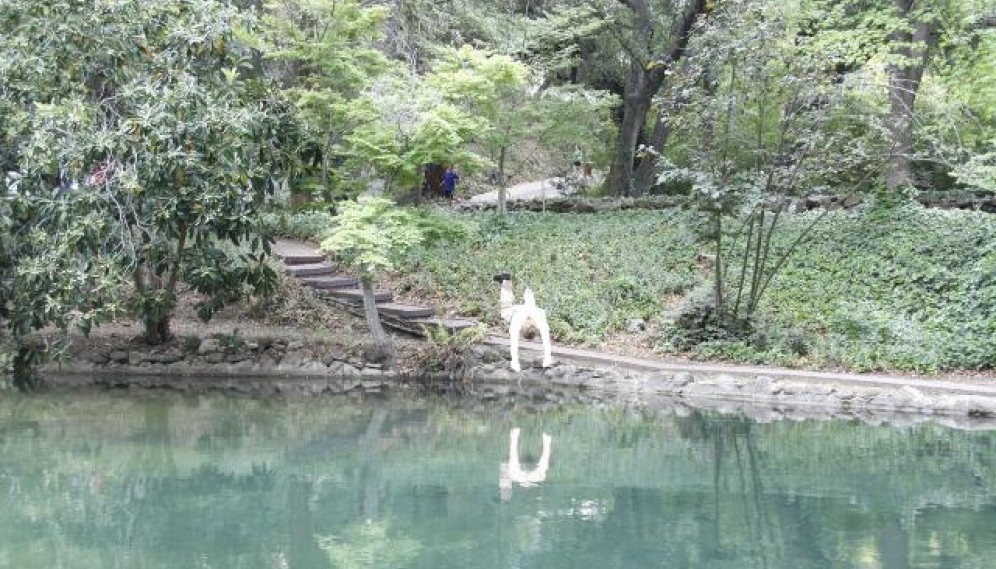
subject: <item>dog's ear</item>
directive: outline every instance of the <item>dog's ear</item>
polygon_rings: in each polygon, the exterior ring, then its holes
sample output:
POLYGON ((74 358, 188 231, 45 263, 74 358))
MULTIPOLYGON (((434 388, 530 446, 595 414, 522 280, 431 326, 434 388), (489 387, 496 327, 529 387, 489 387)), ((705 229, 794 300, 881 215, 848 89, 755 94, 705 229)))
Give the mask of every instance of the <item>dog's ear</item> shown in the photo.
POLYGON ((508 280, 512 280, 512 276, 507 273, 502 273, 494 275, 493 280, 496 282, 501 283, 508 280))

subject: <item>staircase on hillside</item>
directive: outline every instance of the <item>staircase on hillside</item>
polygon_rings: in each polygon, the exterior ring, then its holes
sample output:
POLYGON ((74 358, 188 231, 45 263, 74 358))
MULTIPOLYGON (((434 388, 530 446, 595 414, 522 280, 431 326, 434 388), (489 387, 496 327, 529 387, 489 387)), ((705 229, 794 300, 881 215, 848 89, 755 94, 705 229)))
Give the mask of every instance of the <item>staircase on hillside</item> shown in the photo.
MULTIPOLYGON (((358 278, 338 274, 336 266, 321 253, 302 243, 280 240, 274 248, 274 255, 284 263, 288 275, 298 279, 301 283, 312 288, 327 302, 359 316, 363 316, 363 297, 358 278)), ((450 333, 477 325, 477 321, 466 319, 439 319, 434 317, 435 311, 433 307, 417 306, 393 302, 393 294, 388 291, 374 291, 382 324, 393 329, 422 336, 426 335, 426 329, 444 326, 450 333)))

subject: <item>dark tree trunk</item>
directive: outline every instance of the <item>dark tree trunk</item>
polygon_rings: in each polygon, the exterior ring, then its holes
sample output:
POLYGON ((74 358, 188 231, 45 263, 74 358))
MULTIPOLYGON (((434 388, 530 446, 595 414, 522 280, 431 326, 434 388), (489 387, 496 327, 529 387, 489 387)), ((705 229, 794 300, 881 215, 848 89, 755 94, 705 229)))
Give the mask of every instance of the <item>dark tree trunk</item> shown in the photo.
POLYGON ((372 279, 369 277, 361 277, 361 285, 363 296, 364 312, 366 320, 374 340, 378 347, 390 353, 391 349, 390 341, 382 326, 379 316, 379 312, 376 303, 372 279))
POLYGON ((655 118, 653 130, 648 145, 653 148, 655 152, 649 152, 640 158, 635 173, 633 188, 635 196, 642 196, 648 193, 656 183, 657 172, 655 167, 658 160, 658 153, 663 151, 670 133, 670 127, 665 117, 660 113, 655 118))
POLYGON ((640 132, 646 125, 647 115, 654 97, 665 81, 666 73, 684 54, 692 28, 698 16, 707 12, 707 0, 692 0, 687 3, 681 13, 677 15, 663 49, 658 52, 653 44, 654 22, 647 0, 617 0, 632 11, 634 18, 634 49, 629 49, 631 60, 623 98, 623 116, 608 180, 612 193, 617 195, 643 194, 649 187, 646 181, 652 178, 652 165, 647 165, 641 179, 634 176, 634 157, 640 132))
MULTIPOLYGON (((910 22, 912 31, 908 29, 897 30, 891 34, 890 40, 897 43, 895 54, 901 57, 902 61, 887 67, 889 79, 888 89, 890 109, 887 124, 890 136, 890 149, 885 168, 885 182, 887 190, 893 190, 913 184, 911 155, 913 151, 913 113, 915 101, 929 55, 933 34, 932 26, 926 22, 910 22)), ((904 20, 908 20, 912 12, 919 7, 917 0, 894 0, 900 16, 904 20)))
POLYGON ((146 343, 150 345, 160 345, 167 342, 172 339, 171 326, 171 317, 167 315, 156 317, 150 316, 145 318, 145 325, 144 338, 146 343))
POLYGON ((171 331, 171 322, 176 300, 176 289, 182 269, 188 226, 185 222, 178 227, 179 236, 173 253, 172 264, 165 275, 160 276, 142 267, 138 267, 133 275, 137 292, 148 300, 146 305, 142 307, 142 317, 145 329, 144 334, 146 343, 150 345, 159 345, 170 341, 173 337, 171 331))
POLYGON ((13 384, 15 388, 25 391, 36 388, 36 352, 29 348, 23 346, 18 348, 13 360, 13 384))
POLYGON ((631 72, 623 102, 624 108, 623 119, 619 130, 613 162, 609 174, 609 181, 613 194, 618 196, 629 195, 633 192, 633 168, 636 148, 640 131, 646 120, 647 113, 653 96, 648 89, 642 86, 642 77, 644 73, 640 68, 631 72))

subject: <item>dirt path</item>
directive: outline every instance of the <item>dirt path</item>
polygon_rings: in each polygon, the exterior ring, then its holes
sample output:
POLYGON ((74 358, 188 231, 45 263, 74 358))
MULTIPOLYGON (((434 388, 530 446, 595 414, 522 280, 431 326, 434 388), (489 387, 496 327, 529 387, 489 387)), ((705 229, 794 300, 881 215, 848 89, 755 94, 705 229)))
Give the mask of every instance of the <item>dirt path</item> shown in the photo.
MULTIPOLYGON (((512 201, 520 200, 547 199, 563 197, 563 192, 558 187, 559 178, 550 178, 547 179, 523 183, 507 188, 507 200, 512 201)), ((468 201, 472 203, 497 203, 498 199, 498 190, 493 191, 471 197, 468 201)))

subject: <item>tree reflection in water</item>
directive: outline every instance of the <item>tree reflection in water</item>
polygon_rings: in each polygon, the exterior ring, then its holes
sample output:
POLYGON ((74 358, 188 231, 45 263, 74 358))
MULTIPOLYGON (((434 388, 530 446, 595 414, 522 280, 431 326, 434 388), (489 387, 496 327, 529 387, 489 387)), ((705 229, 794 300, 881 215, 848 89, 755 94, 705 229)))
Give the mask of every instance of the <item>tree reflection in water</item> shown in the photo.
POLYGON ((621 407, 538 407, 524 402, 477 404, 468 401, 313 399, 294 402, 214 397, 144 397, 92 394, 45 394, 0 399, 0 568, 119 568, 214 567, 269 568, 390 567, 394 569, 594 568, 677 567, 726 569, 907 568, 984 569, 996 555, 996 432, 956 431, 928 423, 906 429, 841 421, 755 423, 741 417, 694 413, 687 416, 621 407), (496 496, 494 464, 507 455, 496 496), (528 450, 540 455, 535 467, 525 465, 528 450), (552 438, 557 438, 557 458, 552 467, 552 438))

